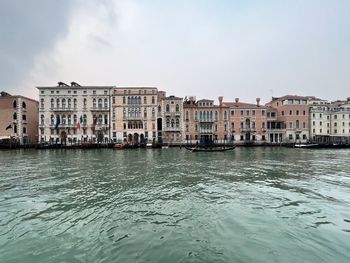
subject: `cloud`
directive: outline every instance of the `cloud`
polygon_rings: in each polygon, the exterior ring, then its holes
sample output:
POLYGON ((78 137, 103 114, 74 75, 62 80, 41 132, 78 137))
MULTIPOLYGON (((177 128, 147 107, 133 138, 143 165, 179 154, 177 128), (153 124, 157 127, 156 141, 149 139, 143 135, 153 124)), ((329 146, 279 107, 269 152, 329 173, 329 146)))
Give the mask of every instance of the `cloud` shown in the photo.
POLYGON ((37 55, 48 50, 61 38, 66 34, 68 26, 68 19, 70 15, 72 6, 71 1, 67 0, 58 1, 50 0, 33 0, 29 1, 23 0, 15 0, 11 1, 1 1, 0 6, 0 33, 1 37, 0 46, 0 86, 4 89, 17 93, 18 89, 18 85, 26 76, 30 71, 37 55))

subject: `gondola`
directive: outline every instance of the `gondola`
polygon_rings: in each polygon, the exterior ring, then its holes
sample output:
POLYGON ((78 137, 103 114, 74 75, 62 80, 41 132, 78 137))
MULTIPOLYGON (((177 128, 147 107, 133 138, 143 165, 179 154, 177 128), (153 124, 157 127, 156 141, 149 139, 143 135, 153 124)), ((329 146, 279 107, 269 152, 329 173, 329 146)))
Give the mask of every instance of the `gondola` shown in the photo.
POLYGON ((197 146, 193 147, 185 146, 186 149, 192 152, 220 152, 229 151, 235 149, 236 146, 234 145, 232 146, 197 146))

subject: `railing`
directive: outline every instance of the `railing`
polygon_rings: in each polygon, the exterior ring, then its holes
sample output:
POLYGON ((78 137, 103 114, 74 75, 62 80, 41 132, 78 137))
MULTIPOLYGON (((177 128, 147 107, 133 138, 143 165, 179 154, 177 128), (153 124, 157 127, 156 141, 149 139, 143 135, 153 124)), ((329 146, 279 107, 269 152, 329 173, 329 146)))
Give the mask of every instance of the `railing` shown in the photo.
POLYGON ((164 131, 180 131, 183 129, 180 127, 166 127, 165 126, 164 131))
POLYGON ((240 132, 256 132, 256 128, 240 128, 240 132))
POLYGON ((107 106, 104 107, 100 106, 96 106, 94 107, 93 108, 92 106, 91 111, 109 111, 109 107, 107 106))

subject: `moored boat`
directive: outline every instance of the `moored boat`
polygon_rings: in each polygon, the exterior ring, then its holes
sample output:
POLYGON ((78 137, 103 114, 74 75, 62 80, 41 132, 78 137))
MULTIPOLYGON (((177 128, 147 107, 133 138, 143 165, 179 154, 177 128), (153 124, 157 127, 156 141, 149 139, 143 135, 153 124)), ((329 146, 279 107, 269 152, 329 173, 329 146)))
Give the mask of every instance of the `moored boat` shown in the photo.
POLYGON ((229 151, 235 149, 236 146, 234 145, 230 145, 232 146, 197 146, 193 147, 185 146, 186 149, 192 152, 218 152, 229 151))

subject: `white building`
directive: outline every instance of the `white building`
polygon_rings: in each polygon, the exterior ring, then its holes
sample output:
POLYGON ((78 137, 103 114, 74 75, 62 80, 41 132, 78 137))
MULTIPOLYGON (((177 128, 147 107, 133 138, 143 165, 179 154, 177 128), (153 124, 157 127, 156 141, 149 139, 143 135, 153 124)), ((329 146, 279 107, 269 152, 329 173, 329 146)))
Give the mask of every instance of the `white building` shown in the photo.
POLYGON ((111 95, 113 86, 81 86, 73 81, 70 86, 60 81, 57 86, 37 87, 39 91, 39 141, 53 143, 71 143, 102 142, 106 143, 111 141, 111 95))
POLYGON ((349 141, 350 137, 350 98, 346 101, 341 101, 325 104, 318 105, 314 105, 310 107, 310 136, 313 141, 326 142, 336 142, 349 141))

